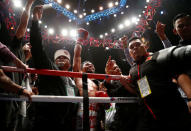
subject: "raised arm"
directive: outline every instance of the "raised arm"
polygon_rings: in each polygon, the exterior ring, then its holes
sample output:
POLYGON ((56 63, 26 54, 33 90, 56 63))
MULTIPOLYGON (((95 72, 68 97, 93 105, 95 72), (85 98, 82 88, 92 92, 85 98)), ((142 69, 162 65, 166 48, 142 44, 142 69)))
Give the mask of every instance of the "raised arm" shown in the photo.
POLYGON ((25 34, 27 27, 30 16, 30 12, 32 5, 35 0, 28 0, 26 6, 25 5, 25 10, 24 10, 20 19, 20 22, 16 32, 16 36, 18 40, 19 39, 22 38, 25 34))
POLYGON ((80 72, 81 70, 81 56, 82 46, 81 45, 77 43, 75 46, 74 51, 73 65, 73 71, 76 72, 80 72))
POLYGON ((133 64, 133 59, 131 57, 129 53, 129 51, 127 47, 127 37, 125 36, 121 38, 121 43, 122 41, 124 53, 127 61, 130 65, 131 67, 133 64))
POLYGON ((88 38, 88 33, 89 35, 88 31, 84 30, 86 29, 79 28, 77 32, 78 32, 78 39, 75 46, 74 51, 73 66, 73 71, 76 72, 80 72, 81 70, 81 54, 82 48, 81 43, 84 43, 82 42, 88 38))
POLYGON ((156 28, 156 32, 161 41, 162 41, 164 48, 167 48, 172 46, 171 42, 169 41, 165 33, 165 26, 167 25, 160 23, 162 22, 157 21, 156 28))
POLYGON ((35 7, 33 11, 33 17, 31 29, 30 34, 30 41, 32 48, 31 47, 31 52, 33 57, 32 58, 34 62, 35 68, 44 69, 48 69, 52 68, 52 65, 45 52, 43 48, 42 41, 41 31, 39 25, 38 20, 40 20, 42 16, 43 10, 42 11, 42 6, 40 5, 39 7, 39 5, 35 7))

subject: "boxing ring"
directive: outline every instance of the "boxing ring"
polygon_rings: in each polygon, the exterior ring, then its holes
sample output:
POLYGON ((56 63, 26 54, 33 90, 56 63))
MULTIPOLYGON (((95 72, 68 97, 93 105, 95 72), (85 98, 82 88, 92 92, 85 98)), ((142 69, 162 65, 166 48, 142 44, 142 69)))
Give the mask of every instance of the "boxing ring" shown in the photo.
MULTIPOLYGON (((15 67, 5 66, 1 66, 1 69, 3 69, 5 73, 6 72, 13 72, 26 73, 42 75, 46 75, 61 76, 77 78, 82 78, 83 84, 83 92, 83 96, 59 96, 39 95, 33 95, 32 98, 32 102, 69 102, 76 103, 83 102, 83 109, 84 107, 83 114, 84 114, 83 125, 86 125, 83 127, 83 131, 88 131, 90 130, 89 121, 89 103, 135 103, 139 100, 138 99, 137 97, 89 97, 88 94, 88 89, 87 84, 85 84, 83 83, 87 83, 87 79, 89 78, 89 79, 93 78, 96 79, 100 79, 105 80, 103 79, 114 80, 119 80, 121 76, 117 75, 95 74, 93 73, 82 73, 78 72, 62 71, 55 70, 39 69, 30 68, 24 69, 19 69, 15 67)), ((28 98, 23 96, 14 95, 0 94, 0 100, 5 100, 24 101, 28 101, 28 98)))

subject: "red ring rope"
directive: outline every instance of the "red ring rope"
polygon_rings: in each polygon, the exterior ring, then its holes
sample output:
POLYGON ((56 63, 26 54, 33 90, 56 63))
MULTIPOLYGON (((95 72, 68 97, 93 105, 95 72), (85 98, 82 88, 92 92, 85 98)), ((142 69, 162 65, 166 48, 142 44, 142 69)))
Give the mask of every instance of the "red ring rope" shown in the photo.
MULTIPOLYGON (((1 66, 2 69, 7 72, 14 72, 29 73, 33 74, 46 75, 61 76, 71 77, 78 78, 82 78, 82 74, 84 73, 78 72, 62 71, 56 70, 40 69, 29 68, 25 69, 27 70, 14 67, 6 66, 1 66)), ((120 79, 120 75, 115 75, 99 74, 91 73, 87 73, 88 78, 103 79, 114 80, 118 80, 120 79)))

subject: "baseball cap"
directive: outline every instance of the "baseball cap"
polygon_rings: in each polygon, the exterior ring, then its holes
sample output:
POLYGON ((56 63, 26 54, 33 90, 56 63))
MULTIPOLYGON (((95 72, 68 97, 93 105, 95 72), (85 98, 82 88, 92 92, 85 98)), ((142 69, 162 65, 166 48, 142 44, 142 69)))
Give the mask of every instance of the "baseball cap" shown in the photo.
POLYGON ((56 60, 59 56, 63 56, 67 57, 70 61, 70 53, 66 50, 62 49, 60 49, 56 51, 54 55, 54 60, 56 60))

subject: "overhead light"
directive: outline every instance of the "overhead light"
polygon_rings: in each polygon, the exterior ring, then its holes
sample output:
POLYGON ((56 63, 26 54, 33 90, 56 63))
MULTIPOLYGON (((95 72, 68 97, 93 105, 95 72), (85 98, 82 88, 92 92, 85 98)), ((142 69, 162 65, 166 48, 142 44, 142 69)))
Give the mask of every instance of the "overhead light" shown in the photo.
POLYGON ((71 18, 70 20, 69 18, 69 22, 72 22, 71 18))
POLYGON ((100 5, 99 10, 103 10, 103 7, 101 6, 100 5))
POLYGON ((27 32, 31 31, 29 30, 31 29, 27 28, 27 32))
POLYGON ((67 36, 68 35, 68 31, 66 29, 62 29, 61 33, 63 36, 67 36))
POLYGON ((119 3, 117 2, 115 2, 116 7, 119 3))
POLYGON ((78 11, 76 10, 74 10, 74 12, 76 15, 78 11))
POLYGON ((149 1, 151 0, 146 0, 147 3, 151 2, 149 1))
POLYGON ((121 14, 124 14, 124 12, 121 12, 121 14))
POLYGON ((126 5, 126 9, 127 8, 130 6, 126 5))
POLYGON ((111 28, 111 32, 114 33, 115 31, 114 27, 112 30, 111 28))
POLYGON ((105 36, 108 36, 108 33, 105 33, 105 36))
POLYGON ((48 31, 48 33, 52 35, 53 33, 54 35, 54 29, 53 28, 49 28, 48 31))
POLYGON ((105 50, 109 50, 109 47, 106 47, 105 50))
POLYGON ((62 0, 57 0, 57 1, 60 5, 62 2, 62 0))
POLYGON ((76 37, 77 34, 75 29, 71 29, 73 30, 70 30, 70 36, 72 37, 76 37))
POLYGON ((13 0, 14 6, 18 8, 22 7, 22 3, 21 0, 13 0))
POLYGON ((130 26, 131 22, 129 20, 125 20, 125 23, 124 21, 125 26, 130 26))
POLYGON ((147 6, 144 7, 147 8, 147 6))
POLYGON ((132 18, 132 23, 135 23, 139 20, 135 17, 132 18))
POLYGON ((121 23, 118 27, 120 28, 118 29, 123 29, 124 27, 123 23, 122 25, 121 23))
POLYGON ((37 21, 40 23, 38 24, 42 24, 42 21, 41 20, 37 21))
POLYGON ((103 38, 103 35, 101 33, 100 38, 103 38))
POLYGON ((145 11, 142 12, 145 13, 145 11))
POLYGON ((67 8, 65 9, 70 9, 70 5, 68 4, 67 3, 65 7, 67 8))
POLYGON ((86 16, 86 13, 84 11, 83 15, 86 16))
POLYGON ((139 17, 141 17, 141 14, 139 14, 139 17))
POLYGON ((115 15, 114 13, 114 17, 117 17, 116 13, 115 15))
POLYGON ((163 15, 164 13, 164 11, 160 11, 160 14, 163 15))
POLYGON ((82 16, 80 13, 79 18, 83 18, 83 14, 82 16))
POLYGON ((89 25, 89 22, 87 22, 86 25, 89 25))
POLYGON ((45 25, 44 28, 47 28, 47 25, 45 25))
POLYGON ((92 8, 91 13, 94 13, 96 11, 93 9, 92 8))
POLYGON ((109 8, 113 7, 113 3, 111 1, 108 5, 109 8))

